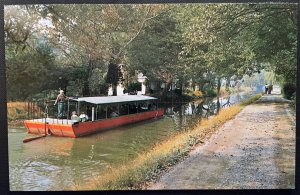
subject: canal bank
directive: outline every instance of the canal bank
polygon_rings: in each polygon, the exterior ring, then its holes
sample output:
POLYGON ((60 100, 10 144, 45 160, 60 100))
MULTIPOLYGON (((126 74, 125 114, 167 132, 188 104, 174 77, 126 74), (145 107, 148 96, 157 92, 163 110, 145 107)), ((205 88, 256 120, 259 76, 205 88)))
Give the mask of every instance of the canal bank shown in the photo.
POLYGON ((202 146, 196 147, 190 154, 188 158, 174 167, 153 184, 149 184, 148 189, 154 190, 155 189, 295 189, 295 183, 295 116, 289 107, 288 102, 279 95, 264 95, 259 101, 246 107, 232 120, 227 122, 202 146))

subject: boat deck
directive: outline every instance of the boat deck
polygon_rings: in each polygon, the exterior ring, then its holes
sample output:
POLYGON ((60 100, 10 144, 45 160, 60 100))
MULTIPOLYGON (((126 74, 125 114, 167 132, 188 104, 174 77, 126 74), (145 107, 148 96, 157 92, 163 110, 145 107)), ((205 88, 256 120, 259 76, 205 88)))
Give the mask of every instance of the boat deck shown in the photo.
MULTIPOLYGON (((66 119, 50 118, 46 118, 46 122, 49 124, 72 124, 70 119, 66 119)), ((27 121, 39 122, 43 122, 43 123, 45 122, 45 118, 41 118, 37 119, 32 119, 27 121)))

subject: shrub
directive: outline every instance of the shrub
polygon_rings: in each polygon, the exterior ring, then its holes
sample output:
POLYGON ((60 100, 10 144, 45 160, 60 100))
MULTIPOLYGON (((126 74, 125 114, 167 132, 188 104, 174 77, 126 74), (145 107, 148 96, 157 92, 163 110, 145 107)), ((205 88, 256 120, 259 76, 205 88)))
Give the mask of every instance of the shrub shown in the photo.
POLYGON ((289 99, 291 99, 293 95, 294 92, 296 92, 296 88, 295 84, 291 83, 285 83, 283 86, 283 94, 284 98, 289 99))
POLYGON ((127 89, 127 91, 128 93, 136 91, 141 91, 141 83, 130 83, 127 89))
POLYGON ((291 98, 292 101, 291 102, 292 109, 293 107, 295 111, 296 109, 296 92, 294 92, 291 98))
POLYGON ((182 90, 177 88, 174 90, 173 91, 174 93, 179 96, 182 95, 182 90))
POLYGON ((215 90, 210 88, 206 88, 208 89, 205 89, 205 92, 206 96, 213 97, 217 96, 217 94, 215 90))

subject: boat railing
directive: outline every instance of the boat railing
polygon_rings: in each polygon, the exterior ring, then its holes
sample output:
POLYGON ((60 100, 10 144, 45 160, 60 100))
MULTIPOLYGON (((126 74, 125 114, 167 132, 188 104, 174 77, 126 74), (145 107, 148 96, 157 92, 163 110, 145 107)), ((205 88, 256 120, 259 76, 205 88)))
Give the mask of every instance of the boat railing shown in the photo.
POLYGON ((69 103, 65 106, 69 108, 64 108, 64 116, 61 118, 58 117, 57 106, 54 105, 54 101, 27 101, 27 119, 30 120, 38 122, 46 122, 52 124, 56 123, 57 124, 71 124, 70 116, 71 114, 70 109, 70 105, 69 103))

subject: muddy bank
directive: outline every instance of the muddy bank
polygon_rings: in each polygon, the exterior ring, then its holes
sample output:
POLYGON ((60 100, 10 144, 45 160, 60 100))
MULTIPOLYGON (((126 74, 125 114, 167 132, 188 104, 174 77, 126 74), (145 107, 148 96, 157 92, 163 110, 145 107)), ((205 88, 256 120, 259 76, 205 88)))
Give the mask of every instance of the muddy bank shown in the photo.
POLYGON ((283 189, 295 189, 295 117, 291 111, 286 101, 279 95, 265 95, 256 103, 248 106, 232 120, 226 123, 203 145, 198 147, 190 153, 190 157, 177 165, 161 178, 157 183, 152 185, 147 189, 283 189))

